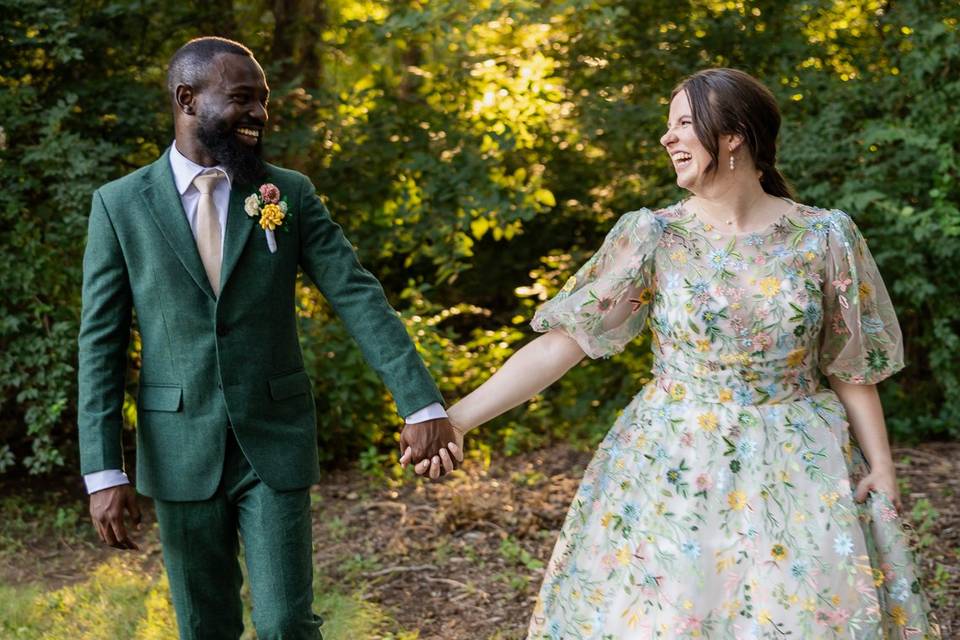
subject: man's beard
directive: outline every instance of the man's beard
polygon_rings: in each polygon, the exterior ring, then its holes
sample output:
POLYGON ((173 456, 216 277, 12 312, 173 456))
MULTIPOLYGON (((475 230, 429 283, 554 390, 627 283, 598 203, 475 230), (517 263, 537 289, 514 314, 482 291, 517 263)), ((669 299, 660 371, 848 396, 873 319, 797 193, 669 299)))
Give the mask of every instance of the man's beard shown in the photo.
POLYGON ((254 184, 266 179, 266 166, 261 158, 262 141, 258 140, 257 145, 250 147, 237 139, 232 127, 219 116, 202 111, 198 117, 197 138, 217 162, 223 166, 230 175, 233 182, 239 184, 254 184))

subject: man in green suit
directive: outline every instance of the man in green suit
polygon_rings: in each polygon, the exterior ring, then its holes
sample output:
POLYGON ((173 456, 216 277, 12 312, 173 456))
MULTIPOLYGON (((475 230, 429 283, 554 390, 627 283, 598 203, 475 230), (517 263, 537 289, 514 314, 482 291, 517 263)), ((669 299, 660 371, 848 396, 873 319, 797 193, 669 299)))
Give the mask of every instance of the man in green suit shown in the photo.
POLYGON ((168 81, 175 117, 175 142, 156 162, 101 188, 94 194, 83 268, 83 307, 79 340, 79 429, 81 462, 95 527, 105 543, 118 548, 137 548, 125 529, 125 511, 140 522, 135 494, 123 472, 121 438, 124 379, 132 311, 136 312, 142 343, 137 432, 137 490, 155 500, 164 556, 181 639, 237 639, 243 631, 240 592, 239 541, 243 541, 254 607, 253 618, 260 639, 320 638, 320 619, 312 613, 312 551, 309 486, 319 480, 314 399, 297 338, 294 285, 300 267, 332 305, 390 391, 407 423, 400 440, 407 460, 433 460, 433 473, 451 470, 462 457, 462 437, 447 421, 440 394, 376 279, 359 265, 353 250, 304 175, 259 160, 269 91, 262 69, 246 46, 219 38, 201 38, 185 44, 171 59, 168 81))

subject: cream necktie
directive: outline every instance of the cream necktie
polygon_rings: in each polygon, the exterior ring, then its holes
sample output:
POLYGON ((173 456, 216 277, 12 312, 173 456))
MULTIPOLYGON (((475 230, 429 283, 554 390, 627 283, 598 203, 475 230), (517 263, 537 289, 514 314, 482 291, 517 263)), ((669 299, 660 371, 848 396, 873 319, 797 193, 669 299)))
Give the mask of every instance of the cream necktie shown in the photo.
POLYGON ((219 172, 200 174, 194 178, 193 183, 200 192, 200 197, 197 210, 197 247, 205 270, 215 296, 219 297, 221 262, 221 226, 213 195, 217 182, 226 176, 219 172))

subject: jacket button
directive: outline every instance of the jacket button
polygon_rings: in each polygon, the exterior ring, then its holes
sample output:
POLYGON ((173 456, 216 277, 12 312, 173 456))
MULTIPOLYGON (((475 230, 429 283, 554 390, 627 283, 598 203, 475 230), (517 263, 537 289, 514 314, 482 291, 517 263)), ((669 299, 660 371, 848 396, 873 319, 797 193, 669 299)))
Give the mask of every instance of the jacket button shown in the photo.
POLYGON ((216 325, 216 334, 221 337, 225 336, 229 333, 227 327, 221 324, 216 325))

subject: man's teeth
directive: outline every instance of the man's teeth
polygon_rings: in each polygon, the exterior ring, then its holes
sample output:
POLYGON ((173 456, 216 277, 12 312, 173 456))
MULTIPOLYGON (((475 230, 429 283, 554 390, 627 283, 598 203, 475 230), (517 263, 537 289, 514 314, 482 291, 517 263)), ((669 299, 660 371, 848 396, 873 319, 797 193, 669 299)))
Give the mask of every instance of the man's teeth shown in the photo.
POLYGON ((257 130, 248 128, 237 128, 237 132, 243 135, 251 137, 259 137, 259 133, 257 130))

